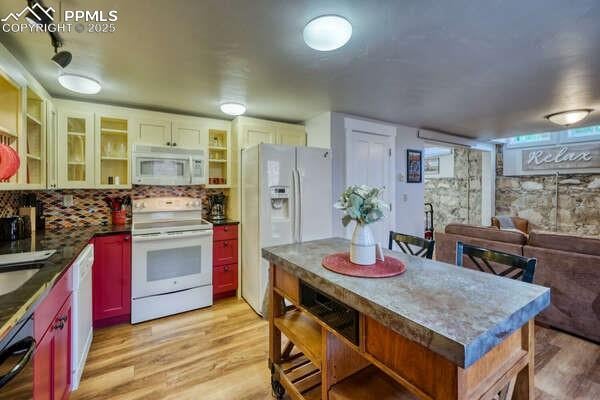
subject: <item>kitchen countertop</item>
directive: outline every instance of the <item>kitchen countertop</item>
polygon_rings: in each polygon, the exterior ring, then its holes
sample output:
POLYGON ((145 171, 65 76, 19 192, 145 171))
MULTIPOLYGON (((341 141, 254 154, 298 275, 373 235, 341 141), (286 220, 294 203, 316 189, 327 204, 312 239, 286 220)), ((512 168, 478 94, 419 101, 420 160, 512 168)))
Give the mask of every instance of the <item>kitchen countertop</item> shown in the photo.
POLYGON ((208 219, 208 221, 212 223, 214 226, 231 225, 238 225, 239 223, 239 221, 235 220, 227 219, 215 221, 208 219))
MULTIPOLYGON (((43 298, 49 291, 88 243, 95 236, 123 233, 129 233, 132 228, 128 225, 117 226, 107 225, 67 229, 59 231, 49 231, 33 232, 31 238, 8 242, 0 242, 0 254, 15 253, 56 249, 56 253, 43 263, 40 270, 20 287, 14 291, 0 296, 0 339, 43 298)), ((38 268, 40 264, 31 266, 31 268, 38 268)))
POLYGON ((407 267, 406 273, 395 277, 378 279, 350 277, 332 272, 322 267, 321 262, 325 255, 349 250, 349 241, 340 237, 322 240, 263 248, 262 253, 264 258, 296 276, 305 282, 385 325, 408 339, 415 341, 464 368, 471 365, 513 332, 533 318, 550 304, 550 289, 444 263, 384 250, 385 254, 399 258, 407 267))

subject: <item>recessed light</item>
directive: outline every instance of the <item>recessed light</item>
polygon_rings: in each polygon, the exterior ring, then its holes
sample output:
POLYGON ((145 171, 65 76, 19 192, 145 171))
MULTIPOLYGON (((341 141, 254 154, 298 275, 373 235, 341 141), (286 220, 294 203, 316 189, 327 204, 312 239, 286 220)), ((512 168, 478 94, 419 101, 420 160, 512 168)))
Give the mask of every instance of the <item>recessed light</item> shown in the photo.
POLYGON ((227 114, 237 116, 244 114, 246 112, 246 108, 247 107, 242 104, 236 103, 223 103, 220 107, 221 111, 227 114))
POLYGON ((84 94, 96 94, 101 90, 101 86, 99 82, 91 78, 85 76, 73 74, 61 74, 58 78, 59 83, 64 87, 69 90, 79 93, 84 94))
POLYGON ((320 51, 331 51, 339 48, 345 45, 350 39, 352 35, 352 26, 348 20, 340 16, 334 15, 324 15, 311 20, 305 27, 303 31, 303 37, 306 44, 313 49, 320 51))
POLYGON ((563 126, 567 126, 575 124, 581 121, 587 117, 593 110, 591 109, 578 109, 576 110, 572 110, 555 113, 546 116, 545 118, 554 123, 563 126))

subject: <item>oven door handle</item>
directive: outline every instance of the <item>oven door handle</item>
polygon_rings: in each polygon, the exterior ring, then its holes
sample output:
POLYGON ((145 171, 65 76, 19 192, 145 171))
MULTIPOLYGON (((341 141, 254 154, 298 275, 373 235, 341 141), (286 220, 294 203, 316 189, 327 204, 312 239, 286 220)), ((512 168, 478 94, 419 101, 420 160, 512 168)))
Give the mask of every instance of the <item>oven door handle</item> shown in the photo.
POLYGON ((25 351, 24 355, 21 358, 10 370, 10 371, 0 377, 0 388, 4 387, 8 383, 23 370, 31 359, 36 346, 36 342, 33 337, 28 336, 12 345, 3 351, 0 355, 0 364, 11 356, 20 352, 25 351))
POLYGON ((151 241, 167 239, 177 239, 186 238, 199 237, 212 236, 213 234, 212 230, 202 230, 198 231, 188 231, 167 233, 133 236, 133 243, 140 242, 151 241))

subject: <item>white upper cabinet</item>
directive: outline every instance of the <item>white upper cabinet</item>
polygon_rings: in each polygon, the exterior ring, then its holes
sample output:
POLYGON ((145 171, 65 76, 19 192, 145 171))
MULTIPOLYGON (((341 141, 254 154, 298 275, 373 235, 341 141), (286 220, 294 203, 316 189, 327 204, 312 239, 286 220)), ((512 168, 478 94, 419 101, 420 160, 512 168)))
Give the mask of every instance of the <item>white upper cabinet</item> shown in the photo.
POLYGON ((246 117, 237 117, 235 124, 239 142, 239 147, 242 149, 263 143, 274 144, 280 144, 306 146, 306 135, 304 126, 270 121, 246 117))
POLYGON ((277 126, 277 144, 283 144, 297 146, 306 146, 306 134, 304 126, 284 124, 277 126))
POLYGON ((173 124, 173 129, 171 143, 172 147, 179 147, 189 149, 207 149, 208 143, 208 132, 207 128, 196 122, 192 121, 175 121, 173 124))
POLYGON ((171 146, 172 140, 172 124, 170 120, 164 119, 141 119, 136 130, 135 143, 160 146, 171 146))

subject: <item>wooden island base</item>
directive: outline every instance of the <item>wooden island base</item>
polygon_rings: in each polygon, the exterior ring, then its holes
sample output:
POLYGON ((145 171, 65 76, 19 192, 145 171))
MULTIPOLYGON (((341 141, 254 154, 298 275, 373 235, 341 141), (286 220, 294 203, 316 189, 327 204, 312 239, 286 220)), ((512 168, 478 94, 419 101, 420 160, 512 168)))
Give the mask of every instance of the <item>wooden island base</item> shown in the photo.
MULTIPOLYGON (((337 314, 342 323, 324 315, 319 308, 307 307, 302 297, 306 286, 298 277, 271 263, 269 295, 269 364, 272 374, 273 389, 278 398, 321 400, 371 399, 375 400, 408 399, 533 399, 533 360, 534 354, 533 324, 531 320, 470 366, 465 369, 418 343, 407 339, 370 317, 350 309, 346 313, 338 310, 337 314), (345 320, 354 312, 357 317, 356 336, 352 335, 352 326, 345 320), (290 341, 282 349, 282 334, 290 341), (293 305, 286 307, 284 299, 293 305)), ((321 293, 316 307, 328 307, 323 301, 332 299, 321 293)))

